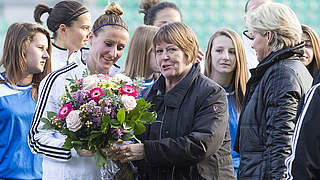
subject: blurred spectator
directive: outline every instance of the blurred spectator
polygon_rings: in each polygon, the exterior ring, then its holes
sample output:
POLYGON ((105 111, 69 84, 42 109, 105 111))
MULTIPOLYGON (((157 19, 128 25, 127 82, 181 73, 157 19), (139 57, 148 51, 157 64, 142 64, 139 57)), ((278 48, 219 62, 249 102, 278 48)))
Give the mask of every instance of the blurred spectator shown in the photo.
MULTIPOLYGON (((155 26, 146 25, 142 25, 137 28, 134 32, 131 39, 126 59, 125 66, 125 74, 132 79, 136 77, 145 77, 145 85, 143 89, 150 88, 156 79, 155 74, 159 72, 159 68, 156 63, 155 56, 155 52, 153 49, 152 44, 153 38, 159 28, 155 26)), ((140 93, 142 94, 144 90, 140 93)))
MULTIPOLYGON (((149 25, 157 26, 159 27, 165 24, 175 22, 182 22, 182 16, 181 11, 177 5, 175 3, 171 2, 163 1, 165 2, 160 2, 160 0, 141 0, 140 8, 139 12, 145 14, 144 17, 144 24, 149 25)), ((197 58, 198 62, 200 62, 201 68, 201 72, 204 72, 204 61, 202 61, 204 54, 199 48, 199 52, 197 58)))
POLYGON ((304 54, 300 59, 307 68, 312 76, 314 77, 313 84, 317 84, 320 80, 320 75, 319 71, 320 67, 320 41, 319 37, 315 31, 310 27, 302 24, 302 29, 303 33, 302 35, 302 39, 305 43, 304 54))
POLYGON ((51 70, 51 45, 50 34, 45 28, 38 24, 28 23, 13 23, 8 29, 4 43, 3 54, 0 63, 5 69, 4 73, 0 73, 0 115, 1 119, 0 124, 0 157, 1 161, 0 166, 0 179, 42 179, 42 158, 32 154, 28 146, 27 137, 34 113, 38 94, 38 89, 40 82, 51 70))
POLYGON ((209 41, 206 53, 205 74, 208 77, 212 79, 220 85, 223 86, 226 91, 228 100, 229 114, 229 123, 231 139, 231 151, 235 173, 237 173, 240 162, 240 157, 238 153, 233 150, 233 147, 236 136, 239 118, 245 92, 247 80, 247 71, 246 66, 245 53, 242 41, 240 36, 234 31, 227 28, 223 28, 216 31, 211 37, 209 41))
POLYGON ((118 159, 122 162, 133 161, 138 164, 139 179, 235 179, 230 151, 230 137, 228 125, 227 105, 225 93, 223 88, 204 76, 200 71, 196 58, 199 49, 198 42, 194 33, 185 24, 178 22, 162 25, 154 37, 153 44, 156 54, 156 59, 161 71, 161 75, 152 87, 147 96, 147 100, 154 104, 150 109, 157 112, 157 121, 148 126, 141 138, 143 142, 142 144, 133 144, 115 147, 113 158, 118 159))
POLYGON ((238 179, 283 179, 285 174, 285 169, 284 160, 290 153, 290 140, 294 130, 298 101, 311 86, 312 78, 305 66, 300 62, 299 57, 303 55, 303 44, 301 43, 302 29, 298 19, 293 11, 288 7, 279 3, 265 3, 246 15, 246 21, 249 34, 253 39, 252 49, 255 49, 259 63, 257 67, 251 70, 251 77, 248 82, 242 110, 240 116, 235 146, 235 150, 240 153, 240 164, 238 174, 238 179))

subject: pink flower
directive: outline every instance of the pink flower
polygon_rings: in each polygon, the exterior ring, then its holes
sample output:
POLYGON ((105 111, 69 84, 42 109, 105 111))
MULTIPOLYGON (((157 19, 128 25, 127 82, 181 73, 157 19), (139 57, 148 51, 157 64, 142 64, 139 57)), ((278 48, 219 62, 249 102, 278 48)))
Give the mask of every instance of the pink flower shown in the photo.
POLYGON ((124 84, 123 87, 120 87, 120 93, 121 95, 125 95, 132 96, 136 98, 138 97, 138 92, 133 86, 124 84))
POLYGON ((83 78, 77 80, 79 83, 83 83, 83 78))
POLYGON ((70 112, 74 110, 71 104, 67 104, 63 106, 60 110, 58 116, 58 118, 63 119, 65 119, 68 115, 70 112))
POLYGON ((112 78, 112 76, 108 74, 103 74, 106 76, 104 77, 111 78, 112 78))
POLYGON ((98 88, 92 88, 94 89, 90 90, 89 95, 91 99, 92 99, 97 103, 99 102, 100 98, 100 97, 104 95, 103 90, 101 88, 97 87, 98 88))

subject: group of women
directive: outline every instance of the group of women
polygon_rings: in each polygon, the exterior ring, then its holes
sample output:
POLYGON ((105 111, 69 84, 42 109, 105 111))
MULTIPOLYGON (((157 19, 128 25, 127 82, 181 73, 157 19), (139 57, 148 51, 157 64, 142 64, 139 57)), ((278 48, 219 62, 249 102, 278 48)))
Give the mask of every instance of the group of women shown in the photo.
MULTIPOLYGON (((125 163, 132 162, 138 169, 135 175, 138 179, 235 179, 237 174, 238 179, 283 179, 285 170, 284 160, 290 153, 290 137, 293 133, 298 102, 309 88, 320 64, 318 36, 309 26, 301 25, 292 10, 284 5, 276 3, 266 3, 247 15, 247 25, 249 34, 253 40, 252 48, 256 51, 259 63, 257 67, 250 70, 251 74, 249 81, 244 48, 240 36, 233 30, 226 28, 218 29, 210 38, 206 51, 204 68, 200 68, 201 54, 196 36, 182 21, 181 11, 174 3, 154 1, 142 1, 141 10, 145 15, 144 20, 145 25, 140 26, 133 32, 126 59, 124 73, 131 78, 139 76, 145 78, 145 88, 140 96, 153 104, 151 110, 157 112, 157 122, 146 126, 146 132, 139 137, 143 142, 112 147, 112 159, 125 163), (271 11, 274 16, 268 16, 271 11)), ((114 74, 118 68, 115 64, 122 56, 129 39, 129 28, 121 17, 123 12, 119 5, 113 2, 107 7, 104 14, 97 18, 91 27, 90 13, 86 7, 76 1, 61 1, 52 8, 41 3, 37 6, 34 13, 35 20, 41 24, 40 16, 44 13, 48 12, 47 26, 53 33, 53 43, 48 31, 39 24, 27 23, 15 23, 10 26, 7 33, 0 65, 5 66, 5 72, 0 74, 0 105, 0 116, 5 118, 0 124, 1 133, 0 149, 0 178, 25 179, 100 179, 100 173, 91 152, 85 151, 66 150, 62 147, 65 137, 55 130, 42 130, 43 124, 40 119, 46 116, 47 111, 58 112, 61 95, 65 92, 63 85, 68 83, 67 78, 82 77, 85 70, 94 73, 114 74), (90 48, 84 48, 88 43, 90 48)))

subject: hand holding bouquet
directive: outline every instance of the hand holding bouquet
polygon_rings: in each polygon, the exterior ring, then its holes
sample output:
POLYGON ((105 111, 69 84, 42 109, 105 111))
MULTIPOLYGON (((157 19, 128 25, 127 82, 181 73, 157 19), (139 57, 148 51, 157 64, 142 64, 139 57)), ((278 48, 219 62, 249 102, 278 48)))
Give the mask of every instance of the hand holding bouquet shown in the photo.
POLYGON ((42 129, 54 129, 65 135, 66 139, 63 147, 67 149, 75 148, 78 151, 82 149, 88 150, 94 152, 95 162, 100 167, 104 167, 108 156, 101 150, 110 148, 111 145, 120 139, 124 141, 128 141, 135 140, 140 142, 134 135, 143 133, 146 129, 144 125, 152 122, 156 118, 156 113, 147 111, 152 105, 141 98, 137 99, 143 84, 143 79, 137 79, 133 81, 129 78, 123 75, 117 75, 113 77, 103 74, 97 74, 88 76, 81 79, 69 79, 71 85, 65 86, 65 93, 61 99, 61 107, 59 113, 51 112, 46 113, 48 118, 40 118, 45 124, 42 129))

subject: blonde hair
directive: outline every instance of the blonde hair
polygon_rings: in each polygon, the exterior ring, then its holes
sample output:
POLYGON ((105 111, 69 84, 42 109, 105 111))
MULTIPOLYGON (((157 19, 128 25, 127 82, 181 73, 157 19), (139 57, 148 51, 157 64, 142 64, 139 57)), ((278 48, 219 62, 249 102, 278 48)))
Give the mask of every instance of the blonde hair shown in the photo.
POLYGON ((306 25, 302 24, 302 29, 303 33, 305 33, 310 37, 312 48, 314 55, 314 57, 309 57, 312 58, 313 58, 312 61, 307 67, 311 75, 313 76, 316 70, 319 69, 320 69, 320 41, 319 37, 315 31, 310 27, 306 25))
POLYGON ((186 54, 187 58, 186 64, 190 64, 190 63, 194 64, 196 63, 196 59, 199 51, 199 45, 196 36, 192 30, 182 22, 173 22, 175 23, 171 23, 161 26, 160 28, 156 34, 153 40, 153 48, 156 49, 156 45, 161 42, 171 43, 176 45, 177 46, 186 54))
POLYGON ((225 36, 231 39, 235 49, 236 65, 232 80, 230 85, 230 89, 235 91, 236 103, 237 107, 241 110, 241 106, 244 98, 246 89, 246 85, 248 78, 246 63, 246 58, 243 43, 240 36, 234 31, 230 29, 226 28, 222 28, 218 30, 210 37, 207 48, 206 53, 205 70, 204 74, 208 77, 212 77, 211 76, 215 67, 212 66, 212 58, 211 54, 213 46, 213 43, 214 39, 220 36, 225 36))
POLYGON ((137 27, 132 36, 131 41, 129 46, 126 60, 125 65, 125 71, 124 71, 126 75, 133 79, 134 78, 139 76, 141 77, 148 78, 147 76, 147 72, 149 67, 150 59, 150 54, 152 51, 152 41, 154 36, 159 28, 154 26, 144 25, 137 27))
POLYGON ((8 83, 15 87, 19 81, 23 79, 26 71, 27 65, 26 53, 27 49, 30 45, 36 33, 42 33, 47 37, 48 41, 48 53, 50 57, 46 61, 43 72, 39 73, 33 75, 32 84, 32 98, 37 101, 38 89, 39 85, 41 81, 45 76, 51 72, 51 54, 52 48, 50 34, 44 27, 39 24, 31 23, 15 23, 10 25, 7 32, 5 39, 3 50, 3 54, 0 62, 0 66, 3 65, 5 69, 5 73, 7 78, 8 83))
POLYGON ((248 13, 246 21, 248 29, 251 29, 263 35, 268 31, 271 31, 272 35, 271 41, 269 42, 269 46, 270 50, 274 52, 287 47, 293 47, 301 42, 302 31, 300 23, 296 15, 288 6, 279 3, 275 3, 269 2, 271 3, 265 3, 261 5, 253 11, 248 13))
POLYGON ((97 33, 101 31, 103 28, 101 27, 108 26, 112 26, 116 28, 122 28, 128 31, 128 27, 124 21, 121 17, 122 13, 123 15, 123 11, 122 9, 117 3, 113 2, 105 9, 105 14, 102 15, 96 19, 92 27, 92 31, 96 37, 97 35, 97 33))

